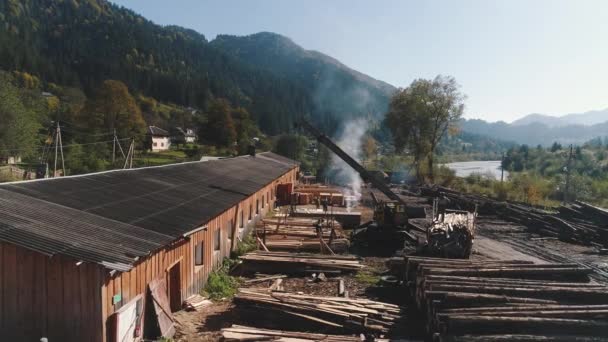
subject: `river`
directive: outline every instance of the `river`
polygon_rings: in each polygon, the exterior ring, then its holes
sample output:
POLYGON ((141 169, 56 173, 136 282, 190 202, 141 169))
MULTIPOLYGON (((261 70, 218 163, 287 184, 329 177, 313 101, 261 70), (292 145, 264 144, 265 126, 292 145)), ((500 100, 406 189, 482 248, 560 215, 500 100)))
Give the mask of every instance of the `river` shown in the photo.
MULTIPOLYGON (((457 162, 445 164, 449 168, 455 171, 458 177, 465 177, 469 175, 474 173, 478 173, 484 175, 493 175, 494 179, 500 180, 501 174, 501 161, 472 161, 468 162, 457 162)), ((503 173, 506 180, 508 174, 507 170, 503 173)))

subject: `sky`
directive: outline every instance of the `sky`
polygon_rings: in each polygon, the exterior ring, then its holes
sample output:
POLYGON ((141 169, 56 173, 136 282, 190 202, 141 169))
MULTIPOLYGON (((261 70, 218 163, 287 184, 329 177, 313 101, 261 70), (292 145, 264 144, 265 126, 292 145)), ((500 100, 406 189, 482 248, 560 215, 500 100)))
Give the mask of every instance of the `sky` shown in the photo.
POLYGON ((161 25, 178 25, 196 30, 211 40, 218 34, 245 35, 266 31, 283 34, 306 49, 316 50, 336 58, 348 66, 398 87, 406 87, 416 78, 432 78, 439 74, 454 76, 467 96, 465 117, 509 122, 531 113, 558 115, 608 108, 608 1, 602 0, 429 0, 425 1, 393 0, 164 0, 113 0, 117 4, 127 7, 161 25))

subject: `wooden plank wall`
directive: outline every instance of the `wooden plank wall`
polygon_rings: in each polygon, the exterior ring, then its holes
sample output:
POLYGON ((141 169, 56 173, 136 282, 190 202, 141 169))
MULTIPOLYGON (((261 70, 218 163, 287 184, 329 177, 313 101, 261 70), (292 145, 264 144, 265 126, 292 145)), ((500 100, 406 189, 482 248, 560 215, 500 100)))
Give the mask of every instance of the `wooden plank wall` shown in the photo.
POLYGON ((59 256, 50 257, 6 243, 0 243, 0 341, 37 341, 42 337, 47 337, 51 341, 102 341, 102 335, 100 290, 104 277, 102 268, 95 264, 83 263, 77 266, 77 261, 70 258, 59 256))
MULTIPOLYGON (((145 294, 147 284, 154 279, 163 277, 167 280, 167 268, 179 262, 180 268, 182 301, 190 296, 200 292, 204 286, 209 275, 222 261, 224 257, 228 257, 230 253, 230 242, 229 238, 230 221, 234 219, 236 210, 244 210, 245 226, 237 231, 242 235, 248 228, 253 226, 257 220, 261 219, 273 206, 274 196, 268 196, 275 193, 277 184, 295 182, 298 169, 294 168, 241 202, 236 206, 229 209, 207 223, 207 229, 195 232, 188 237, 162 249, 136 264, 134 268, 128 272, 118 273, 113 276, 108 275, 105 283, 102 287, 103 308, 102 312, 104 325, 107 324, 108 318, 121 307, 140 294, 145 294), (203 242, 203 267, 194 267, 194 248, 199 242, 203 242), (214 251, 214 233, 220 229, 221 239, 221 247, 219 251, 214 251), (117 303, 113 304, 112 299, 116 294, 121 294, 122 299, 117 303), (260 212, 256 215, 256 199, 260 199, 260 212), (252 220, 248 222, 250 203, 252 208, 252 220), (265 200, 264 208, 261 207, 262 195, 265 200)), ((237 220, 237 224, 240 224, 240 213, 237 220)), ((104 336, 106 332, 104 328, 104 336)))

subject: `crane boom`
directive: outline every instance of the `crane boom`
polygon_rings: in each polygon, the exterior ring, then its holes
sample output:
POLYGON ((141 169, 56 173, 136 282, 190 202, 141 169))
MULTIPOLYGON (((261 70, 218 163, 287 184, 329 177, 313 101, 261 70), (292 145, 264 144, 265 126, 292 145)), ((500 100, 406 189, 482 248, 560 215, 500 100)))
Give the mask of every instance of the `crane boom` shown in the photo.
POLYGON ((314 136, 317 140, 328 148, 355 170, 365 182, 369 182, 383 193, 390 199, 398 202, 402 204, 405 204, 400 197, 396 194, 383 182, 374 177, 360 164, 353 158, 345 152, 328 137, 308 122, 302 119, 299 125, 305 129, 314 136))

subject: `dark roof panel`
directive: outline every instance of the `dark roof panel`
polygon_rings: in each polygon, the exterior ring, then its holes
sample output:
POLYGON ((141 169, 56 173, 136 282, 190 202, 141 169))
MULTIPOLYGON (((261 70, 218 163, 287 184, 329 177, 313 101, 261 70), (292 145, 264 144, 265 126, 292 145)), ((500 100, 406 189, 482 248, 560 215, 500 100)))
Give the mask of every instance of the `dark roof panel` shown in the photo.
POLYGON ((9 242, 47 254, 66 254, 82 260, 103 263, 116 269, 133 262, 134 258, 142 256, 176 239, 207 222, 287 172, 296 165, 291 161, 272 153, 262 153, 255 157, 247 156, 203 162, 194 162, 147 168, 111 171, 93 174, 5 184, 0 185, 0 240, 9 242))

